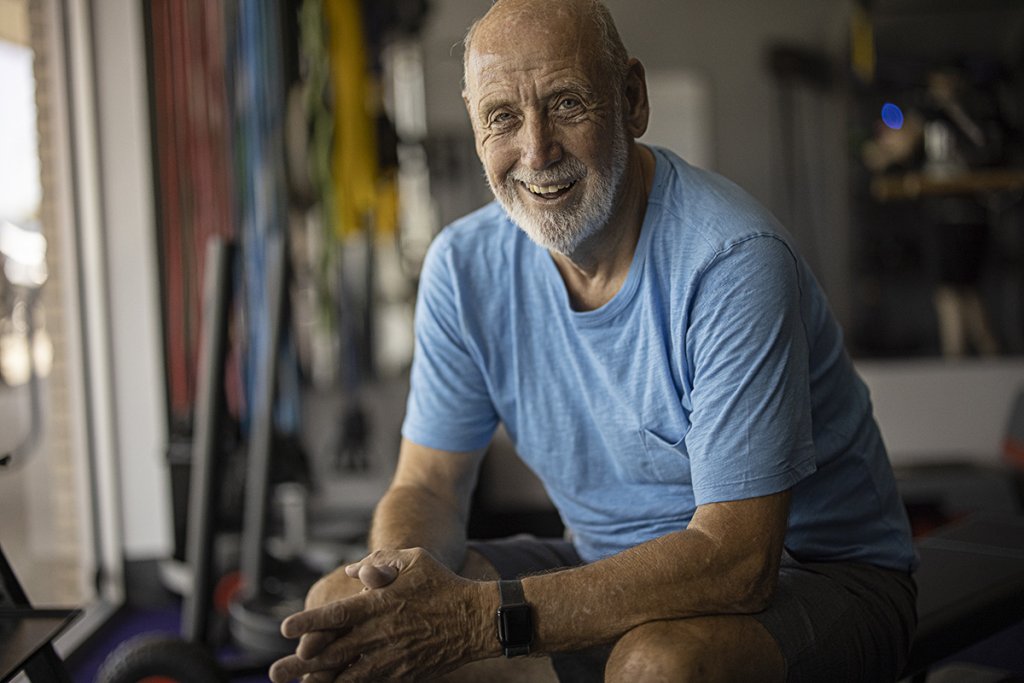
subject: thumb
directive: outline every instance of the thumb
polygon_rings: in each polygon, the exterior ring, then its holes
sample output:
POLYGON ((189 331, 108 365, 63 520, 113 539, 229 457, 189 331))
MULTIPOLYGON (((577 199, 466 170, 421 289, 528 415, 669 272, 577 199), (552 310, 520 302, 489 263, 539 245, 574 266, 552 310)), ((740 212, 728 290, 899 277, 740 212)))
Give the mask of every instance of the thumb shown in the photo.
POLYGON ((373 558, 368 558, 357 563, 346 566, 345 571, 348 576, 359 579, 365 587, 372 589, 383 587, 393 582, 399 573, 399 567, 393 564, 373 562, 373 558))

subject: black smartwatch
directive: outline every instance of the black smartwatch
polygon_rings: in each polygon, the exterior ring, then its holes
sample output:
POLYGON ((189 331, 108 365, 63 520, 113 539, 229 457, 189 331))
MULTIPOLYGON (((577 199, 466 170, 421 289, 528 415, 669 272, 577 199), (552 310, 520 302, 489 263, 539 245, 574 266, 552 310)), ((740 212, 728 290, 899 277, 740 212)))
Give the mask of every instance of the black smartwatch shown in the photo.
POLYGON ((515 657, 529 654, 533 636, 532 609, 525 599, 521 580, 500 580, 498 584, 500 596, 500 604, 496 616, 498 638, 506 657, 515 657))

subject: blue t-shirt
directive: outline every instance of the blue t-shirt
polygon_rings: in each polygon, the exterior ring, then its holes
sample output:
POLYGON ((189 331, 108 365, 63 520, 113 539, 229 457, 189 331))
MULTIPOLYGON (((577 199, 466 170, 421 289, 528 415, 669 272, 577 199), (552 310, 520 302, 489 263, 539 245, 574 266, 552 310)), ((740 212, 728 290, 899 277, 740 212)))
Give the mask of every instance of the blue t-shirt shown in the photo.
POLYGON ((416 443, 441 450, 468 451, 487 446, 500 420, 505 426, 521 458, 538 475, 568 528, 583 560, 593 561, 687 526, 697 505, 761 496, 793 488, 786 548, 797 559, 861 561, 906 570, 915 563, 909 528, 866 390, 845 352, 841 332, 814 277, 772 215, 729 180, 691 166, 667 150, 655 148, 656 173, 636 251, 626 281, 610 301, 594 311, 574 312, 554 260, 510 221, 495 202, 445 228, 433 242, 423 268, 416 312, 416 345, 403 436, 416 443))

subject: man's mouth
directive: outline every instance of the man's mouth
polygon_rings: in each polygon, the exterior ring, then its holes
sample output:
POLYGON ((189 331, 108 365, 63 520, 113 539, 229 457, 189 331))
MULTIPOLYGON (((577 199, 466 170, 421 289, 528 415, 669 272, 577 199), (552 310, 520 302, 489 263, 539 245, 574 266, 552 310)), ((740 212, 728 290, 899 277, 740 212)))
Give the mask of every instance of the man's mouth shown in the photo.
POLYGON ((556 199, 563 195, 576 184, 576 180, 571 182, 547 185, 540 185, 522 182, 522 185, 532 194, 541 198, 549 200, 556 199))

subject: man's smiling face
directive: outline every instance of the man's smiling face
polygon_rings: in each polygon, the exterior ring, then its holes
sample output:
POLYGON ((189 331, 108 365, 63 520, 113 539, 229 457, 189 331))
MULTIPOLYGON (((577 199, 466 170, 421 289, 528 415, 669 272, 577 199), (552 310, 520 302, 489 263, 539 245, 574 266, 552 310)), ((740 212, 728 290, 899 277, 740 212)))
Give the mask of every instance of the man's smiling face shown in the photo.
POLYGON ((467 59, 465 97, 480 156, 490 187, 513 221, 542 247, 567 255, 606 225, 614 210, 627 163, 629 141, 625 127, 622 100, 614 84, 620 81, 607 72, 598 56, 597 31, 592 21, 563 6, 544 13, 546 18, 528 10, 530 3, 507 2, 494 8, 475 30, 467 59))

